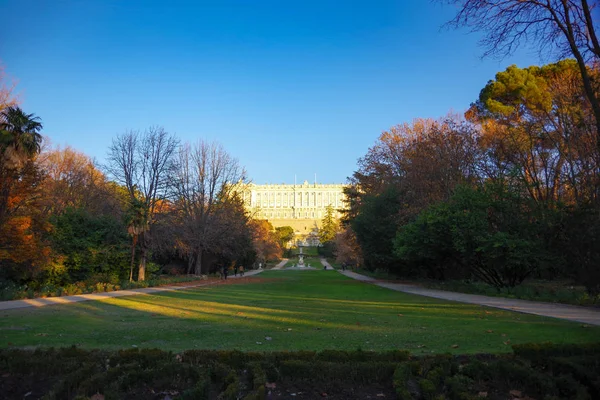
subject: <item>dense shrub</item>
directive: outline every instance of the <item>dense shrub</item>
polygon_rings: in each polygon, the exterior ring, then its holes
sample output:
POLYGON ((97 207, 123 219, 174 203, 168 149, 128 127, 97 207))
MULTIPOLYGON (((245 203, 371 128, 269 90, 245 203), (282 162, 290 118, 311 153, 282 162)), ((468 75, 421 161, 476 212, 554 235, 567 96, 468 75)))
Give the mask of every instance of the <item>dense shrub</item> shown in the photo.
POLYGON ((564 264, 559 272, 563 275, 574 279, 581 284, 585 285, 590 295, 600 295, 600 251, 600 211, 592 208, 581 208, 573 210, 563 210, 555 228, 558 236, 552 246, 557 260, 563 259, 564 264))
POLYGON ((101 275, 89 277, 87 281, 82 281, 68 284, 61 286, 50 284, 36 285, 35 287, 19 286, 9 281, 0 284, 0 300, 15 300, 27 298, 50 297, 55 297, 94 293, 110 292, 125 289, 134 289, 167 285, 176 283, 196 281, 207 277, 189 276, 156 276, 151 279, 144 281, 135 282, 123 281, 109 281, 101 275))
POLYGON ((451 270, 456 278, 457 271, 466 276, 471 275, 498 288, 513 287, 539 270, 541 263, 546 257, 547 252, 544 248, 542 224, 539 223, 536 208, 527 198, 523 197, 520 190, 503 184, 489 184, 479 188, 459 187, 449 201, 432 206, 420 214, 415 221, 401 228, 394 241, 395 254, 413 269, 425 267, 429 278, 445 279, 451 270))
POLYGON ((566 345, 537 344, 514 346, 515 354, 497 356, 485 355, 452 356, 448 355, 411 358, 403 351, 380 353, 358 351, 288 352, 260 353, 253 352, 197 350, 176 354, 155 349, 108 351, 87 351, 76 348, 24 350, 0 349, 0 369, 3 373, 0 388, 5 399, 21 399, 24 392, 48 399, 88 398, 99 392, 106 398, 240 399, 253 400, 266 398, 272 390, 280 397, 288 395, 283 388, 290 387, 307 391, 305 398, 357 398, 355 390, 362 387, 371 390, 372 397, 386 390, 393 397, 392 389, 400 399, 447 399, 504 398, 591 399, 600 394, 600 345, 566 345))
POLYGON ((374 270, 378 268, 385 268, 394 270, 398 267, 397 259, 393 253, 393 241, 396 233, 397 225, 396 219, 401 206, 397 190, 391 186, 389 189, 378 195, 367 196, 363 199, 363 203, 361 211, 351 222, 351 226, 355 233, 361 248, 366 268, 370 270, 374 270))
POLYGON ((95 274, 102 274, 113 277, 109 280, 120 280, 128 277, 130 258, 129 240, 126 233, 127 231, 122 222, 111 216, 96 216, 83 209, 68 208, 62 215, 55 216, 52 221, 54 226, 51 236, 53 247, 60 256, 62 267, 58 272, 57 268, 47 270, 40 281, 50 281, 56 284, 63 284, 86 280, 95 274))

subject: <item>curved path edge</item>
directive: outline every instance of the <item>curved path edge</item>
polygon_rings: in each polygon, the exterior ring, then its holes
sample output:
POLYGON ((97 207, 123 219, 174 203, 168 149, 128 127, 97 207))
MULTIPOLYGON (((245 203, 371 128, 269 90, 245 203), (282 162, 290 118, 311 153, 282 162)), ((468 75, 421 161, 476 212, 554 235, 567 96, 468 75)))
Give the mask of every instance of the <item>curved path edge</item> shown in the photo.
MULTIPOLYGON (((110 292, 96 293, 56 297, 40 298, 16 300, 6 301, 0 302, 0 311, 15 309, 46 306, 50 305, 67 304, 86 301, 100 300, 109 298, 149 294, 157 293, 167 291, 173 291, 193 288, 211 285, 221 282, 221 280, 213 280, 209 281, 205 280, 193 285, 175 286, 164 286, 125 290, 121 290, 110 292)), ((262 270, 252 270, 245 273, 244 277, 255 275, 264 271, 262 270)), ((228 279, 238 279, 242 276, 229 276, 228 279)))
POLYGON ((287 258, 283 258, 276 266, 271 269, 274 270, 279 270, 283 268, 286 264, 288 261, 288 259, 287 258))
POLYGON ((406 293, 459 302, 479 305, 511 311, 567 320, 592 325, 600 326, 600 310, 596 310, 585 307, 569 305, 496 297, 460 293, 430 289, 425 288, 414 285, 379 281, 371 277, 365 276, 354 272, 337 270, 340 273, 348 277, 361 281, 374 284, 378 286, 406 293))

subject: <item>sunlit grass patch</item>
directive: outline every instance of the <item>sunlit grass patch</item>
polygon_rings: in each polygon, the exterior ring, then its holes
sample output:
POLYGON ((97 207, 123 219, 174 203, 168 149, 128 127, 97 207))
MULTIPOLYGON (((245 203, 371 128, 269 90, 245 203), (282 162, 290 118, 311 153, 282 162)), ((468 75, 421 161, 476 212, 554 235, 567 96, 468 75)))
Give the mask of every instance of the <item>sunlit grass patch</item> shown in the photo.
POLYGON ((203 287, 143 296, 122 297, 82 303, 6 311, 0 314, 0 347, 56 346, 76 345, 88 348, 104 348, 157 347, 168 350, 201 349, 232 349, 266 351, 339 349, 348 350, 383 350, 406 349, 416 353, 438 353, 509 352, 512 344, 531 342, 581 343, 597 341, 600 329, 570 322, 405 294, 352 280, 334 271, 265 271, 258 278, 249 277, 244 283, 203 287))

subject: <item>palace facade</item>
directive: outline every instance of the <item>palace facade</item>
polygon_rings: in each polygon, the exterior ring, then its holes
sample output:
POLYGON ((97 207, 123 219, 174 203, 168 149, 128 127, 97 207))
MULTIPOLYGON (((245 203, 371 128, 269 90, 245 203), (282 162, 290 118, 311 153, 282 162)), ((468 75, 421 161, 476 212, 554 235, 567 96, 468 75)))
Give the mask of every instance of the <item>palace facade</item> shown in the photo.
POLYGON ((306 235, 319 226, 328 206, 332 206, 336 218, 339 218, 339 210, 346 208, 344 190, 345 185, 339 184, 311 184, 307 181, 301 184, 270 184, 262 185, 250 184, 248 189, 244 196, 246 206, 255 219, 267 219, 274 227, 291 226, 295 231, 297 235, 306 235))

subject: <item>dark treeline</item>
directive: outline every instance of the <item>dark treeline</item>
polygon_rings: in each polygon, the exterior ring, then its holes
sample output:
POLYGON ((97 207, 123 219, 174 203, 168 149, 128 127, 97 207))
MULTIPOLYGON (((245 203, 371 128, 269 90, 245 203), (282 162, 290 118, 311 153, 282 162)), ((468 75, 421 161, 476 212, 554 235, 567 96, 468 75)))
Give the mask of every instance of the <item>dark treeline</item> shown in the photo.
MULTIPOLYGON (((463 117, 450 115, 440 120, 418 120, 394 127, 381 135, 376 143, 360 160, 347 191, 350 206, 345 219, 345 236, 359 243, 354 253, 370 269, 388 269, 403 276, 437 279, 477 279, 500 288, 515 286, 527 278, 568 278, 583 284, 592 293, 600 292, 600 151, 595 117, 576 61, 568 59, 552 64, 521 69, 511 65, 483 88, 477 100, 463 117)), ((589 66, 587 73, 596 83, 600 82, 598 68, 589 66)))
MULTIPOLYGON (((43 289, 105 282, 116 284, 127 281, 151 279, 162 273, 199 275, 214 272, 216 268, 242 265, 249 269, 255 262, 277 257, 282 253, 276 230, 265 221, 254 220, 245 210, 241 195, 247 184, 244 168, 218 144, 200 141, 194 144, 180 143, 178 139, 159 127, 152 127, 142 132, 127 132, 114 138, 108 151, 107 164, 99 167, 87 156, 70 148, 50 148, 41 136, 42 122, 36 115, 24 113, 14 102, 5 101, 0 107, 0 283, 5 290, 23 285, 30 290, 53 293, 43 289)), ((5 99, 10 99, 5 90, 5 99)))

